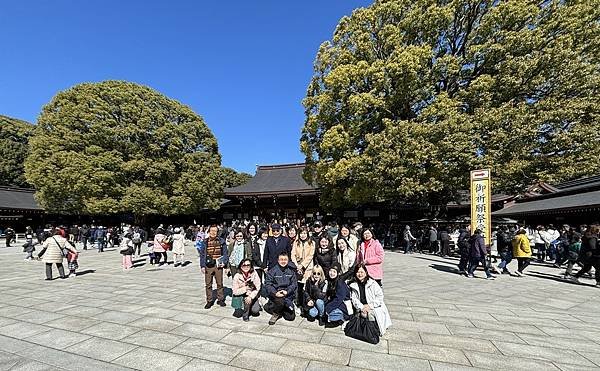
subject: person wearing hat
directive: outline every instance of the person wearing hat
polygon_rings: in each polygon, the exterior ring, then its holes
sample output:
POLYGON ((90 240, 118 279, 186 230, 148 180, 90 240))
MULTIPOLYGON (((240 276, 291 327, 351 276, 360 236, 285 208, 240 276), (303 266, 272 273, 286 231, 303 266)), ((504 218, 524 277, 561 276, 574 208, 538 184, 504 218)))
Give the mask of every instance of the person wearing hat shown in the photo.
POLYGON ((185 237, 183 233, 181 228, 176 227, 172 236, 172 247, 174 262, 174 267, 182 266, 184 265, 185 247, 185 237))
POLYGON ((128 230, 123 236, 119 246, 119 251, 122 256, 122 266, 125 271, 129 270, 133 265, 132 260, 132 256, 134 248, 132 237, 132 233, 128 230))
POLYGON ((290 239, 282 234, 282 228, 279 223, 275 223, 271 225, 272 235, 267 239, 265 247, 267 258, 268 266, 267 264, 268 270, 278 265, 278 259, 279 255, 283 252, 287 253, 289 259, 291 252, 292 248, 291 244, 290 239))
POLYGON ((319 221, 317 221, 313 223, 313 232, 311 236, 314 242, 315 246, 319 247, 319 241, 322 236, 329 237, 327 233, 323 228, 323 224, 319 221))

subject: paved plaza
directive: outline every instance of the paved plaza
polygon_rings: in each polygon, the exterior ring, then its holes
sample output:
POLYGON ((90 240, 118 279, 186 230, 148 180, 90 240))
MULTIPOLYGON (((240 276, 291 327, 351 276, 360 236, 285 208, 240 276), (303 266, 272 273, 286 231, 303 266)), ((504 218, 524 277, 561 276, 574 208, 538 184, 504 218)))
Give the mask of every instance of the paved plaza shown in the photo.
POLYGON ((533 265, 528 268, 528 276, 521 278, 501 276, 495 281, 465 278, 453 273, 456 261, 428 255, 406 255, 386 251, 384 286, 385 299, 394 324, 377 346, 346 338, 340 329, 324 329, 299 317, 292 323, 281 320, 274 326, 267 325, 269 316, 264 314, 245 323, 233 317, 231 307, 204 309, 204 283, 193 249, 187 256, 194 262, 183 268, 169 267, 150 269, 140 259, 134 271, 124 272, 120 269, 121 256, 114 250, 99 254, 94 250, 81 252, 79 271, 84 275, 64 280, 44 281, 43 262, 25 262, 19 248, 1 248, 0 253, 0 370, 109 370, 128 369, 151 370, 320 370, 363 369, 460 370, 470 368, 516 370, 579 370, 600 368, 600 290, 592 286, 593 280, 582 280, 586 285, 574 285, 557 279, 562 270, 533 265))

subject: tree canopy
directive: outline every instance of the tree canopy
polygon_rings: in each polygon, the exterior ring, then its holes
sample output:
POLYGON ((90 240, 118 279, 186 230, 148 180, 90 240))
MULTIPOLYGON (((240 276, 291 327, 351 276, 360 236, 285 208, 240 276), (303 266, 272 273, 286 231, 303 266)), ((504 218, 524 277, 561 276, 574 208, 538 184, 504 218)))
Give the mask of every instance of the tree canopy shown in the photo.
POLYGON ((597 172, 600 164, 600 101, 600 0, 531 1, 527 0, 377 0, 371 7, 358 9, 340 21, 331 40, 322 44, 316 58, 313 77, 304 100, 306 119, 300 143, 308 164, 305 177, 318 182, 322 189, 322 203, 326 206, 383 200, 408 199, 441 202, 450 198, 460 189, 468 189, 469 170, 491 166, 495 192, 518 192, 536 180, 555 182, 597 172))
POLYGON ((0 116, 0 185, 5 185, 23 187, 29 186, 25 178, 24 167, 24 162, 27 155, 29 138, 33 132, 34 126, 27 122, 1 115, 0 116))
POLYGON ((238 172, 232 168, 224 167, 222 169, 225 184, 225 188, 235 187, 247 183, 253 176, 249 174, 244 172, 238 172))
POLYGON ((218 208, 223 185, 217 141, 203 120, 188 107, 147 87, 123 81, 104 81, 106 82, 80 84, 59 93, 43 108, 30 143, 30 152, 25 164, 27 180, 37 189, 36 196, 43 207, 50 211, 101 214, 124 212, 137 215, 160 214, 164 215, 193 213, 203 208, 218 208))

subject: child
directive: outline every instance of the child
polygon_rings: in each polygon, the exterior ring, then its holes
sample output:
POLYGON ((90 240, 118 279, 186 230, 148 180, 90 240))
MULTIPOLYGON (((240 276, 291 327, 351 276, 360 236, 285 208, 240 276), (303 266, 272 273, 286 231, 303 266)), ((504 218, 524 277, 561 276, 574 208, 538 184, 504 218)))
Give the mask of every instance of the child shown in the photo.
POLYGON ((150 265, 154 266, 155 264, 156 259, 156 255, 154 252, 154 243, 155 242, 151 241, 147 243, 148 254, 150 265))
POLYGON ((120 252, 122 256, 122 266, 125 271, 129 270, 133 266, 132 261, 132 257, 134 246, 132 240, 132 233, 128 231, 124 235, 120 244, 120 252))
POLYGON ((579 257, 579 253, 581 248, 581 236, 576 233, 573 237, 573 242, 569 245, 567 254, 568 258, 568 264, 564 276, 565 280, 571 276, 572 269, 574 265, 578 261, 579 257))
POLYGON ((67 243, 71 244, 71 249, 67 249, 67 256, 68 268, 70 273, 66 277, 72 278, 76 277, 76 269, 78 269, 78 257, 79 253, 76 249, 75 245, 70 243, 69 240, 67 243))

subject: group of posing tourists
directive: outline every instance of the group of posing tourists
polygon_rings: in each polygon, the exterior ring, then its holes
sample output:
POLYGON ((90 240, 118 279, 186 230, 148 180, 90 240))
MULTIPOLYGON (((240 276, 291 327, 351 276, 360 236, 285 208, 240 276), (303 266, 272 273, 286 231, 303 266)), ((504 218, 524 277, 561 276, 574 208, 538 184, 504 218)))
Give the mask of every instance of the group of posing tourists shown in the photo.
POLYGON ((377 325, 378 335, 383 335, 392 322, 383 299, 383 272, 384 250, 369 228, 363 229, 358 235, 356 230, 343 225, 333 239, 319 222, 315 222, 311 231, 306 225, 301 227, 289 226, 285 229, 278 223, 261 227, 253 223, 233 231, 231 242, 219 235, 219 229, 216 225, 208 227, 208 236, 197 239, 196 246, 200 255, 200 265, 205 277, 207 303, 204 308, 209 309, 215 304, 225 307, 224 275, 231 275, 233 296, 231 304, 234 309, 234 316, 249 322, 250 317, 259 315, 261 310, 271 314, 268 324, 273 325, 282 317, 288 321, 293 321, 297 315, 316 321, 321 325, 334 327, 342 325, 355 316, 377 325), (216 298, 213 298, 213 284, 216 280, 216 298))

